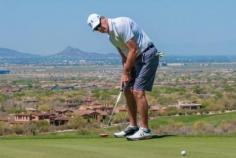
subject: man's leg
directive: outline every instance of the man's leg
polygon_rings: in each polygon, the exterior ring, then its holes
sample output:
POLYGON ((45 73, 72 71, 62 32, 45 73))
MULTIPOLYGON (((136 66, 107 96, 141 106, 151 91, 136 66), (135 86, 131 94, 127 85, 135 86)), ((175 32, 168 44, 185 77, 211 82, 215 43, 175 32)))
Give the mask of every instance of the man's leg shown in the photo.
POLYGON ((149 129, 148 128, 148 105, 147 100, 145 95, 145 91, 133 91, 133 92, 135 99, 135 103, 136 101, 138 111, 141 117, 140 123, 140 127, 145 128, 149 129))
POLYGON ((137 125, 137 108, 134 96, 133 95, 132 90, 128 89, 125 89, 124 92, 127 102, 127 108, 129 119, 129 126, 125 129, 122 131, 114 133, 114 136, 118 138, 127 136, 132 135, 139 130, 138 126, 137 125))
POLYGON ((128 141, 129 140, 137 140, 148 139, 152 138, 151 130, 148 127, 148 105, 147 100, 145 95, 145 91, 135 90, 137 91, 133 91, 134 97, 135 95, 135 100, 137 104, 137 108, 140 115, 141 115, 140 126, 139 130, 132 135, 126 137, 128 141))
POLYGON ((137 107, 135 99, 131 89, 126 89, 124 92, 127 102, 127 108, 130 124, 130 125, 135 126, 137 126, 137 107))
POLYGON ((147 51, 141 56, 142 58, 137 59, 135 67, 136 73, 133 86, 133 93, 137 107, 139 113, 141 117, 139 130, 134 134, 130 136, 126 136, 128 140, 136 140, 147 139, 152 138, 151 130, 149 129, 148 124, 148 105, 145 93, 145 91, 151 91, 154 81, 157 67, 158 67, 159 60, 159 56, 156 55, 157 50, 154 48, 152 48, 147 51))

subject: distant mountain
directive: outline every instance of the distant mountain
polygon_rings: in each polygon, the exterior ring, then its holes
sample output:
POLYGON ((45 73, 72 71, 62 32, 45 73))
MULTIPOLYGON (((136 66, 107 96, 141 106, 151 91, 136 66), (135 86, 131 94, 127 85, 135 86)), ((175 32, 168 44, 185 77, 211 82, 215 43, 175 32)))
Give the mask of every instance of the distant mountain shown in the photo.
POLYGON ((111 54, 113 53, 107 54, 97 53, 93 52, 89 52, 83 51, 77 48, 74 48, 69 46, 69 47, 66 48, 60 52, 51 56, 52 57, 68 58, 77 59, 100 59, 112 57, 117 57, 117 54, 111 54))
POLYGON ((60 52, 54 55, 58 56, 69 57, 74 57, 85 56, 86 52, 83 51, 77 48, 69 47, 66 48, 60 52))
POLYGON ((5 58, 3 59, 9 58, 7 59, 18 58, 29 58, 38 57, 38 55, 36 55, 25 53, 10 49, 6 48, 0 48, 0 58, 5 58))
MULTIPOLYGON (((15 50, 4 48, 0 48, 0 64, 28 64, 51 65, 75 65, 83 63, 90 64, 119 64, 121 63, 121 59, 118 53, 112 53, 106 54, 102 53, 88 52, 81 50, 77 48, 69 47, 68 47, 58 53, 54 54, 55 55, 45 56, 35 55, 17 51, 15 50)), ((226 62, 236 62, 236 56, 181 56, 173 56, 165 55, 162 59, 161 57, 161 62, 170 63, 205 63, 226 62)))

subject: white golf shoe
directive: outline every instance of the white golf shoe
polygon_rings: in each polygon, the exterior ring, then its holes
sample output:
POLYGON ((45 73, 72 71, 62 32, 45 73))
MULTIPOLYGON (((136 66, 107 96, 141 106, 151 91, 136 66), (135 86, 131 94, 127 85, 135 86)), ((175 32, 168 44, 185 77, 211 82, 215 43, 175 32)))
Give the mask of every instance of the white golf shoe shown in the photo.
POLYGON ((139 130, 135 133, 132 135, 126 137, 128 141, 129 140, 138 140, 151 139, 152 137, 152 135, 150 129, 143 128, 139 128, 139 130))
POLYGON ((114 137, 119 138, 125 137, 133 134, 139 130, 140 129, 136 126, 132 126, 130 125, 122 131, 114 133, 114 137))

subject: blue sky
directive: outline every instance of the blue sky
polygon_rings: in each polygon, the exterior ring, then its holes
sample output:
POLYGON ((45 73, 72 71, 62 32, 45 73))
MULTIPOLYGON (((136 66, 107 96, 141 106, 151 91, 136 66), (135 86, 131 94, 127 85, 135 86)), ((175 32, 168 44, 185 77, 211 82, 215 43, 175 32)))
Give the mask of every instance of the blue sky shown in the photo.
POLYGON ((0 47, 9 48, 25 52, 44 55, 57 53, 68 46, 76 47, 89 52, 111 53, 116 51, 109 42, 106 35, 92 32, 86 23, 87 17, 90 13, 97 13, 109 17, 128 16, 135 20, 145 31, 153 41, 159 50, 164 51, 169 55, 236 55, 236 0, 147 0, 143 1, 135 0, 69 0, 0 0, 0 47))

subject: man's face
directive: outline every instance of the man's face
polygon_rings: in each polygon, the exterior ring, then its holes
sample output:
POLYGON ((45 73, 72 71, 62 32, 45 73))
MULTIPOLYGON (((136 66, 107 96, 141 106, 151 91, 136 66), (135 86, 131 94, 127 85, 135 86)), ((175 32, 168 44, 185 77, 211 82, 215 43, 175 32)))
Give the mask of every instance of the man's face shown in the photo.
POLYGON ((99 32, 102 33, 107 33, 108 31, 108 24, 106 19, 104 18, 105 19, 100 19, 100 23, 94 30, 99 32))

